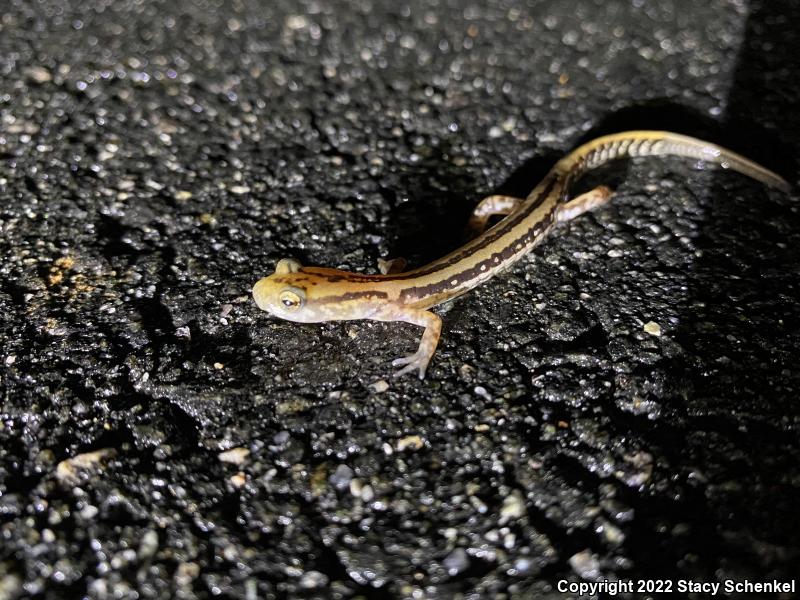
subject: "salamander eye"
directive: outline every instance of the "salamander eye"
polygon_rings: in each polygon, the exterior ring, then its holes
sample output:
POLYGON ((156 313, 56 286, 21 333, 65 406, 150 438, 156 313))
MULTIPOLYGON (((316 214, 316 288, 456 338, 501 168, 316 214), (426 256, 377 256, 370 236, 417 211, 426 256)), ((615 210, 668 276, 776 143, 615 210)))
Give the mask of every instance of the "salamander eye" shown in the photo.
POLYGON ((300 308, 304 302, 304 294, 298 290, 285 289, 279 295, 279 300, 283 306, 290 310, 295 310, 300 308))

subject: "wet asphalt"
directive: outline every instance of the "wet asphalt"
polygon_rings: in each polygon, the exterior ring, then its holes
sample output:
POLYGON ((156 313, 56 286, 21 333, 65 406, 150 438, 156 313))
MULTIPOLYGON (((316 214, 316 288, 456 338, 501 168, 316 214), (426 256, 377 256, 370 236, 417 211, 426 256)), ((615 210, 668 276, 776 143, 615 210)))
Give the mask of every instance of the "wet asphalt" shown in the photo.
POLYGON ((558 229, 523 262, 439 311, 444 321, 442 341, 425 380, 392 377, 391 360, 414 350, 421 330, 410 325, 366 322, 299 324, 278 321, 255 309, 249 289, 282 258, 372 274, 379 258, 406 257, 415 267, 458 247, 469 210, 489 193, 526 194, 560 155, 596 134, 634 128, 668 128, 721 142, 776 169, 797 184, 799 11, 791 2, 490 2, 431 1, 11 2, 0 14, 0 598, 566 598, 557 583, 654 578, 709 581, 790 579, 800 560, 799 294, 800 230, 797 196, 771 191, 743 177, 678 159, 641 159, 598 170, 583 185, 612 184, 615 202, 558 229))

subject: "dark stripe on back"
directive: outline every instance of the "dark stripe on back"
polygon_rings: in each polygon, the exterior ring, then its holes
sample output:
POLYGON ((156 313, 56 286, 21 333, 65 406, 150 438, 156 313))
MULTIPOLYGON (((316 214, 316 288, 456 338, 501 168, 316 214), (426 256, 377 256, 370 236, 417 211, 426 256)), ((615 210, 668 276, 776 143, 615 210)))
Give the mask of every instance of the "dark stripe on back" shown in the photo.
MULTIPOLYGON (((333 283, 344 281, 356 283, 363 282, 380 282, 411 279, 428 275, 457 263, 469 256, 485 248, 507 233, 525 219, 533 211, 540 206, 552 191, 559 179, 556 174, 551 173, 545 187, 531 204, 526 211, 511 215, 499 223, 497 228, 478 238, 474 246, 468 244, 445 262, 435 261, 420 270, 386 276, 374 276, 345 273, 333 275, 325 275, 326 280, 333 283)), ((518 240, 509 246, 513 248, 520 241, 518 240)))
POLYGON ((412 277, 423 276, 458 263, 466 257, 471 255, 487 247, 506 234, 526 218, 537 208, 540 206, 549 195, 558 180, 557 176, 551 175, 552 179, 548 182, 546 186, 539 195, 525 211, 520 211, 518 214, 509 216, 500 223, 496 230, 491 231, 486 235, 478 238, 475 246, 466 247, 455 255, 450 258, 446 263, 438 262, 431 263, 431 267, 423 271, 419 271, 413 274, 412 277))
MULTIPOLYGON (((542 237, 552 225, 554 221, 555 209, 546 218, 538 222, 518 238, 487 258, 481 261, 468 270, 462 272, 449 278, 422 286, 407 288, 401 291, 399 298, 400 302, 409 301, 419 301, 425 298, 457 289, 463 283, 473 281, 482 273, 487 273, 493 269, 505 263, 517 254, 524 252, 540 241, 542 237), (454 286, 452 281, 459 282, 454 286), (517 249, 518 244, 521 248, 517 249)), ((467 287, 457 293, 463 293, 472 288, 467 287)))
POLYGON ((349 292, 336 296, 326 296, 315 300, 315 302, 324 304, 331 303, 335 303, 365 298, 384 299, 388 298, 388 294, 386 292, 376 291, 359 291, 357 292, 349 292))

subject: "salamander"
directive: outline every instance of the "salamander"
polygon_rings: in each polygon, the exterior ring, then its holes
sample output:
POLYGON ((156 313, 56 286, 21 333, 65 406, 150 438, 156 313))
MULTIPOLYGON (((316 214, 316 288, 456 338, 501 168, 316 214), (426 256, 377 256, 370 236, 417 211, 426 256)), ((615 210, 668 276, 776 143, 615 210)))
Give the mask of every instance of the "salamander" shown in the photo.
POLYGON ((778 190, 789 192, 790 185, 777 174, 736 153, 707 141, 666 131, 637 130, 607 135, 587 142, 560 159, 526 198, 495 195, 482 199, 472 214, 467 228, 475 234, 469 242, 438 260, 412 270, 403 270, 404 260, 385 262, 381 274, 368 275, 327 268, 303 266, 293 258, 278 261, 274 273, 259 280, 252 290, 257 307, 282 319, 304 323, 338 320, 364 319, 406 322, 425 328, 415 354, 393 360, 398 375, 416 371, 422 380, 440 339, 442 320, 431 308, 465 293, 512 265, 534 247, 556 226, 608 201, 613 194, 608 187, 601 186, 572 199, 569 195, 570 186, 585 172, 612 160, 625 157, 676 156, 704 161, 741 173, 778 190), (487 228, 489 218, 503 214, 503 219, 487 228))

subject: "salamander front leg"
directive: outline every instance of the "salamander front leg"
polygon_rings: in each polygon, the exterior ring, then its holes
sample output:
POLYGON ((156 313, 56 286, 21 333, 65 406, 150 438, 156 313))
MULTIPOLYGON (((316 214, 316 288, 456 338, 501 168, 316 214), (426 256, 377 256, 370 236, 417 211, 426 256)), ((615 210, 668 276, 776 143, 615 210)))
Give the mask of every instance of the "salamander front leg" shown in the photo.
POLYGON ((390 274, 396 274, 402 272, 407 265, 406 259, 401 257, 391 259, 383 259, 379 258, 377 262, 380 273, 385 275, 390 274))
POLYGON ((489 219, 493 216, 501 215, 505 216, 514 211, 523 199, 502 195, 493 195, 485 198, 480 202, 474 210, 470 218, 466 227, 466 237, 471 238, 481 234, 486 228, 489 219))
POLYGON ((427 367, 437 347, 441 331, 442 322, 439 316, 429 311, 407 308, 401 308, 393 314, 391 320, 398 320, 414 324, 425 328, 417 352, 412 355, 397 359, 392 362, 393 366, 403 366, 403 368, 396 372, 395 377, 417 370, 420 379, 424 379, 427 367))

